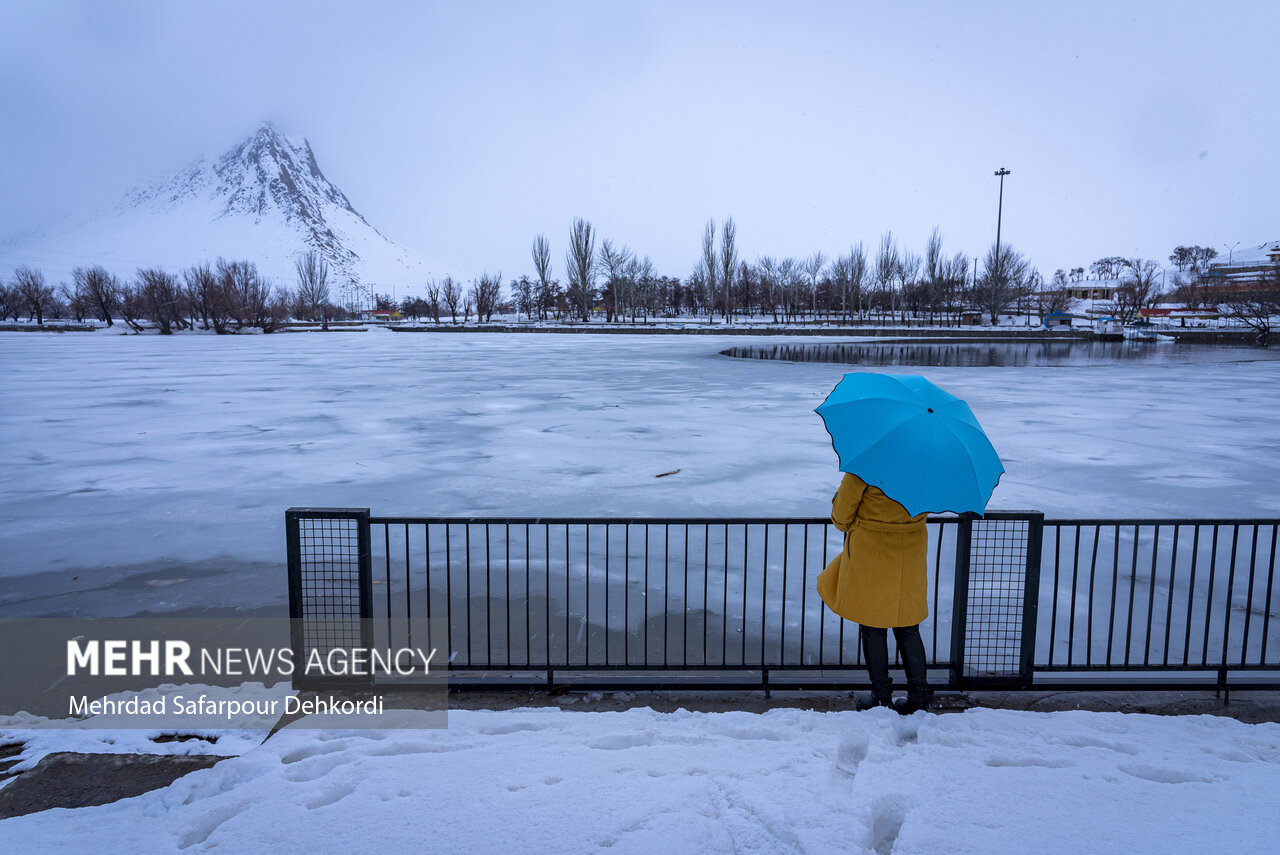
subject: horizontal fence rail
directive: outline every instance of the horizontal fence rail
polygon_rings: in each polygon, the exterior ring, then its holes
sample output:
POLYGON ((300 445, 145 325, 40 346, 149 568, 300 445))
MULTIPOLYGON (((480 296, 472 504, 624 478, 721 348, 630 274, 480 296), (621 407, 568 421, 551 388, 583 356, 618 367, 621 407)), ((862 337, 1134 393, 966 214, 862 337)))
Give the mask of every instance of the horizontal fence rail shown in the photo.
MULTIPOLYGON (((713 684, 864 685, 857 626, 828 611, 816 593, 816 577, 841 551, 845 536, 828 519, 548 518, 452 518, 374 517, 349 508, 335 517, 363 527, 366 555, 346 558, 344 566, 366 568, 367 578, 340 577, 343 598, 324 591, 323 574, 291 572, 291 616, 331 627, 333 603, 371 618, 375 643, 399 644, 413 632, 448 656, 454 683, 502 678, 552 682, 585 671, 572 682, 713 684), (358 608, 348 597, 361 591, 358 608)), ((1280 645, 1272 626, 1277 520, 1046 520, 1036 512, 1003 512, 974 517, 929 517, 929 616, 921 626, 929 668, 957 687, 1071 684, 1092 677, 1152 686, 1197 680, 1223 686, 1277 679, 1280 645)), ((290 509, 287 529, 323 527, 324 509, 290 509)), ((310 546, 307 561, 326 566, 310 546)), ((290 564, 301 567, 290 540, 290 564)))

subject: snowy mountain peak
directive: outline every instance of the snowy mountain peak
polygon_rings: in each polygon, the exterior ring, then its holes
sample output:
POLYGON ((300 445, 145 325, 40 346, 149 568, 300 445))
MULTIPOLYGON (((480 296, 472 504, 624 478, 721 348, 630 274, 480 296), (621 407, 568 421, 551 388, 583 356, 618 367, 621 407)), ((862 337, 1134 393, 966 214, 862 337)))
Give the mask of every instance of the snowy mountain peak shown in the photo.
POLYGON ((355 281, 404 292, 448 270, 390 241, 357 212, 345 194, 325 176, 307 139, 286 134, 269 122, 263 122, 247 137, 217 156, 207 157, 156 182, 130 192, 115 208, 78 220, 69 219, 41 236, 0 248, 0 259, 38 257, 48 260, 46 274, 64 279, 73 265, 102 264, 122 276, 131 276, 138 267, 159 265, 175 269, 221 257, 252 259, 263 273, 284 285, 293 281, 296 256, 314 248, 329 262, 333 282, 355 281))
POLYGON ((219 180, 217 194, 226 198, 226 211, 256 214, 273 205, 289 219, 295 219, 301 223, 323 228, 325 202, 347 211, 364 221, 342 192, 323 175, 306 138, 285 136, 269 122, 263 122, 254 134, 222 155, 211 167, 219 180))

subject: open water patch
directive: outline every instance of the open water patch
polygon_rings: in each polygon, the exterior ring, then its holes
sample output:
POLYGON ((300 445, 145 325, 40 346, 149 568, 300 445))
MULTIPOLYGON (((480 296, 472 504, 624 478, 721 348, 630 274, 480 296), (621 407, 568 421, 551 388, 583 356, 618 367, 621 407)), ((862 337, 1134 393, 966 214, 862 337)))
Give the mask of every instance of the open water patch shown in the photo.
POLYGON ((1280 349, 1234 345, 1181 344, 1170 341, 1145 342, 1135 341, 961 341, 940 341, 854 342, 842 344, 795 343, 740 346, 720 351, 724 356, 797 362, 822 362, 866 366, 875 368, 901 366, 926 367, 968 367, 1085 366, 1127 363, 1159 364, 1222 363, 1280 359, 1280 349))

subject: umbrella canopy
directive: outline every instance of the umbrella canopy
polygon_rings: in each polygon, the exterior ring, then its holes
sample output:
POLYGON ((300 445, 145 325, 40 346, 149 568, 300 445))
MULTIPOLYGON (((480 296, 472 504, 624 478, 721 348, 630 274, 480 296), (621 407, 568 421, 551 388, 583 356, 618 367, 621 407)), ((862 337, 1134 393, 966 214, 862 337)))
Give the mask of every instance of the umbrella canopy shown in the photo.
POLYGON ((911 515, 927 512, 983 512, 1004 469, 1000 459, 967 404, 921 376, 849 372, 815 411, 822 417, 840 461, 840 471, 852 473, 904 506, 911 515))

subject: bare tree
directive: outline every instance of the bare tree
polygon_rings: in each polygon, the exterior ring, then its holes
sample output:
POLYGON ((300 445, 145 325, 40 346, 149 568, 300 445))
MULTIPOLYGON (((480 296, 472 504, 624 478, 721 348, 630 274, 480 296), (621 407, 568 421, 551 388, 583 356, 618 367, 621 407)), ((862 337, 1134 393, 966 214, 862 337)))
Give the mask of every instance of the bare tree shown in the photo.
POLYGON ((778 263, 778 289, 782 294, 782 302, 783 320, 795 320, 800 313, 800 264, 789 256, 778 263))
POLYGON ((724 295, 724 305, 723 309, 726 322, 731 322, 733 313, 732 294, 735 274, 738 264, 738 254, 736 248, 736 226, 732 217, 728 217, 723 226, 721 234, 721 247, 719 257, 720 269, 719 274, 720 286, 724 295))
POLYGON ((18 320, 20 311, 21 299, 17 294, 15 288, 11 288, 0 281, 0 322, 7 320, 12 314, 14 321, 18 320))
POLYGON ((757 261, 757 267, 761 280, 762 292, 762 301, 767 302, 775 323, 779 321, 778 312, 780 300, 780 277, 777 261, 769 256, 764 256, 757 261))
POLYGON ((434 278, 427 284, 427 293, 426 300, 427 306, 436 324, 440 322, 441 288, 438 282, 434 278))
POLYGON ((147 312, 147 302, 142 288, 135 284, 126 282, 121 284, 119 300, 119 307, 121 318, 127 326, 135 332, 142 332, 144 328, 143 322, 146 318, 147 312))
POLYGON ((638 291, 637 299, 632 301, 632 322, 636 320, 636 309, 638 304, 642 314, 642 320, 647 321, 649 314, 655 310, 657 305, 656 296, 656 279, 654 267, 650 258, 646 256, 640 261, 633 260, 629 274, 638 291))
POLYGON ((14 273, 13 289, 28 308, 29 317, 34 317, 39 325, 43 325, 44 315, 52 306, 54 299, 54 289, 47 285, 43 274, 40 270, 24 265, 17 268, 14 273))
POLYGON ((1030 272, 1029 262, 1010 245, 1001 246, 998 257, 994 245, 988 251, 984 260, 984 273, 979 277, 975 290, 975 298, 978 306, 990 314, 992 325, 998 325, 999 316, 1021 291, 1030 272))
POLYGON ((207 262, 190 267, 183 271, 183 278, 187 302, 191 309, 200 316, 203 329, 208 330, 211 326, 219 335, 226 331, 227 317, 224 313, 225 301, 220 291, 219 280, 207 262))
POLYGON ((800 269, 809 280, 808 289, 810 300, 810 307, 813 311, 816 319, 817 309, 817 302, 818 280, 827 264, 827 257, 819 250, 799 264, 800 269))
POLYGON ((181 329, 187 325, 183 318, 185 307, 180 304, 181 291, 177 277, 160 268, 138 268, 137 275, 138 285, 147 314, 156 325, 162 335, 172 334, 174 325, 181 329))
POLYGON ((1116 288, 1112 311, 1121 322, 1129 322, 1139 316, 1142 309, 1152 306, 1159 300, 1159 278, 1162 270, 1157 262, 1135 258, 1126 260, 1124 269, 1120 272, 1121 284, 1116 288))
POLYGON ((311 250, 296 258, 296 268, 298 280, 297 296, 300 303, 307 307, 313 320, 318 314, 322 322, 322 329, 327 331, 329 327, 329 318, 328 305, 330 296, 328 280, 329 274, 329 265, 317 251, 311 250))
POLYGON ((238 329, 248 326, 259 326, 265 329, 269 324, 267 306, 270 296, 270 288, 262 279, 254 263, 249 261, 228 261, 219 257, 216 263, 216 271, 223 299, 227 301, 230 316, 234 319, 238 329))
POLYGON ((444 302, 450 313, 452 323, 456 323, 456 316, 459 304, 463 296, 462 289, 459 284, 455 283, 451 276, 446 276, 443 282, 441 294, 444 302))
POLYGON ((1100 279, 1116 279, 1121 276, 1128 262, 1125 258, 1118 256, 1100 258, 1090 265, 1090 270, 1100 279))
POLYGON ((469 302, 474 305, 477 316, 477 322, 489 322, 500 300, 501 290, 501 272, 491 276, 485 272, 479 279, 473 282, 469 302))
POLYGON ((909 308, 914 312, 918 312, 918 305, 909 305, 912 299, 913 287, 919 274, 921 266, 921 256, 909 251, 904 251, 900 256, 894 272, 898 293, 902 295, 903 320, 906 321, 906 314, 909 308))
POLYGON ((891 319, 896 309, 896 298, 893 292, 893 285, 899 265, 899 253, 891 231, 887 231, 881 238, 878 248, 873 271, 874 280, 877 288, 887 293, 889 297, 891 319))
MULTIPOLYGON (((1055 275, 1054 282, 1046 284, 1041 278, 1036 281, 1033 295, 1035 299, 1037 312, 1042 319, 1049 314, 1059 311, 1067 311, 1070 301, 1059 277, 1055 275)), ((1063 271, 1057 271, 1060 275, 1063 271)))
POLYGON ((517 312, 525 315, 526 319, 531 320, 537 307, 536 302, 537 284, 526 275, 522 275, 519 279, 513 279, 509 284, 517 312))
POLYGON ((599 263, 603 270, 606 280, 603 294, 606 312, 606 320, 611 322, 618 313, 619 296, 625 285, 625 270, 632 257, 630 250, 624 246, 619 249, 615 248, 609 239, 604 239, 598 255, 599 263))
POLYGON ((535 302, 537 306, 539 320, 545 319, 547 310, 551 303, 551 293, 549 276, 551 267, 549 241, 540 233, 534 239, 531 251, 536 274, 538 278, 538 284, 535 302))
POLYGON ((708 220, 704 230, 702 242, 702 283, 709 296, 708 309, 708 317, 709 323, 714 324, 715 296, 717 292, 717 280, 719 267, 715 242, 715 227, 714 220, 708 220))
POLYGON ((72 272, 73 283, 76 290, 90 306, 97 310, 99 316, 109 327, 113 326, 112 314, 119 297, 119 283, 115 276, 99 265, 87 268, 75 267, 72 272))
POLYGON ((581 218, 576 218, 573 223, 570 236, 570 247, 566 255, 566 262, 568 282, 568 297, 583 322, 588 322, 595 297, 595 281, 597 266, 594 234, 590 223, 581 218))

